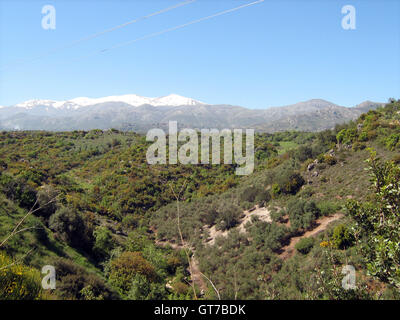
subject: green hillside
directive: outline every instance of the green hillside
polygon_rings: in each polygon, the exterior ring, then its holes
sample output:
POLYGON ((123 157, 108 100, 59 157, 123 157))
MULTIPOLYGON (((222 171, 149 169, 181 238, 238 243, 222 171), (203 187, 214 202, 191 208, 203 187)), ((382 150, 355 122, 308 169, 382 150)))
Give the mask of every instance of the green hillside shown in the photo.
POLYGON ((364 114, 356 121, 338 126, 334 129, 315 133, 290 131, 271 134, 257 134, 255 138, 256 167, 253 174, 242 177, 235 175, 235 165, 147 165, 146 152, 149 144, 142 135, 114 130, 60 132, 24 131, 0 132, 0 299, 218 299, 362 299, 399 298, 399 229, 400 101, 393 100, 384 107, 364 114), (40 271, 44 265, 55 265, 58 287, 54 290, 42 290, 40 271), (346 290, 342 287, 342 267, 352 265, 356 271, 356 289, 346 290))

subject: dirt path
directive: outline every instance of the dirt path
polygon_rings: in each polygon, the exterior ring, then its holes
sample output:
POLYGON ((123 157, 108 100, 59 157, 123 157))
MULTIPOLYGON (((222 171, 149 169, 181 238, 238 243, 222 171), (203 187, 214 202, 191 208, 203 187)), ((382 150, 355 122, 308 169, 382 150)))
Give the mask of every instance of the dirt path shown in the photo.
POLYGON ((256 216, 262 221, 266 222, 271 223, 272 221, 270 214, 270 212, 267 208, 263 207, 260 207, 256 206, 254 210, 244 211, 245 217, 242 219, 237 227, 238 228, 240 232, 246 232, 245 227, 245 225, 249 222, 251 222, 251 217, 256 216))
POLYGON ((283 252, 279 255, 282 259, 286 259, 292 257, 295 252, 295 246, 302 238, 311 237, 315 236, 327 229, 328 225, 332 222, 337 220, 343 217, 343 213, 337 213, 332 216, 327 216, 316 220, 317 227, 304 233, 303 235, 296 237, 292 237, 290 241, 289 245, 285 246, 282 248, 283 252))
MULTIPOLYGON (((207 289, 208 288, 204 278, 201 274, 199 267, 198 262, 195 258, 195 251, 193 247, 189 249, 193 252, 192 258, 191 256, 190 262, 191 268, 189 267, 188 266, 187 271, 191 274, 191 278, 192 280, 198 287, 204 293, 207 289)), ((163 241, 157 240, 155 241, 156 245, 163 246, 169 245, 170 246, 175 250, 181 249, 184 247, 180 244, 174 243, 167 241, 163 241)))
POLYGON ((202 275, 199 268, 198 261, 194 258, 196 257, 192 256, 191 261, 192 272, 191 273, 191 277, 194 283, 200 288, 202 294, 203 296, 208 287, 205 279, 202 275))
MULTIPOLYGON (((238 225, 232 229, 240 230, 238 231, 244 233, 246 232, 245 227, 246 224, 251 221, 252 216, 257 216, 261 221, 272 222, 272 220, 270 216, 270 212, 267 208, 255 206, 255 207, 249 210, 244 211, 242 217, 239 221, 238 225)), ((216 237, 226 237, 230 231, 227 230, 223 231, 217 230, 215 225, 210 228, 206 226, 203 227, 204 230, 208 230, 209 236, 206 240, 207 245, 214 245, 216 237)))

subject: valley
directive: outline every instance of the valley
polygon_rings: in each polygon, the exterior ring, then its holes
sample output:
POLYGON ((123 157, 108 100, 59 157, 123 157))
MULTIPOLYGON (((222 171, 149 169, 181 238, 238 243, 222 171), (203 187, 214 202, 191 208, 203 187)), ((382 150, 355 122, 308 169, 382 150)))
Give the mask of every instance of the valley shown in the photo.
MULTIPOLYGON (((366 231, 361 227, 365 221, 380 224, 374 210, 382 208, 381 201, 390 201, 392 210, 384 214, 387 220, 399 214, 397 193, 400 138, 400 101, 392 101, 383 107, 363 113, 356 121, 336 125, 334 129, 317 132, 291 131, 255 134, 255 171, 247 176, 235 175, 235 163, 218 165, 147 164, 146 151, 150 144, 142 134, 114 129, 64 132, 34 131, 0 131, 0 240, 0 270, 6 270, 1 298, 36 299, 220 299, 398 299, 397 279, 395 275, 389 281, 382 270, 372 268, 365 251, 373 247, 373 229, 366 231), (360 275, 356 290, 346 291, 341 286, 341 267, 352 264, 360 275), (57 289, 48 291, 40 288, 40 271, 43 265, 53 265, 57 273, 57 289), (383 171, 382 191, 377 191, 366 168, 372 165, 377 174, 383 171), (29 286, 27 291, 16 290, 20 285, 29 286), (14 285, 15 276, 21 281, 14 285)), ((388 226, 398 228, 396 217, 388 226)))

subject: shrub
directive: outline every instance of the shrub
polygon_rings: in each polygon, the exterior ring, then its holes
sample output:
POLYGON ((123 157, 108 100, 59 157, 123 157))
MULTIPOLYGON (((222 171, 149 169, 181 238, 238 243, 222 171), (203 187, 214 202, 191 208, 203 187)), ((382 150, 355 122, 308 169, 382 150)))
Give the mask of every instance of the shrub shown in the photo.
POLYGON ((132 229, 136 228, 138 225, 138 218, 132 214, 127 214, 122 220, 122 224, 126 227, 132 229))
POLYGON ((292 199, 288 204, 288 212, 292 230, 304 229, 308 229, 312 225, 316 218, 320 215, 320 211, 313 201, 307 201, 300 199, 292 199))
POLYGON ((267 164, 267 168, 270 169, 277 167, 277 166, 283 162, 283 159, 279 157, 275 157, 268 160, 267 164))
POLYGON ((395 156, 394 156, 392 160, 395 164, 399 165, 400 163, 400 154, 395 156))
POLYGON ((350 144, 357 140, 358 136, 358 133, 357 128, 351 128, 349 129, 344 129, 340 131, 337 135, 337 139, 338 143, 350 144))
POLYGON ((9 175, 3 174, 0 177, 0 185, 3 189, 3 191, 8 199, 12 200, 17 202, 19 206, 29 210, 33 207, 36 201, 36 193, 32 186, 28 184, 25 180, 19 177, 15 178, 9 175))
POLYGON ((354 240, 354 238, 349 229, 343 224, 339 224, 341 225, 336 226, 333 232, 332 238, 332 242, 335 248, 340 249, 344 249, 349 247, 353 244, 354 240))
POLYGON ((60 239, 66 242, 75 247, 87 249, 87 239, 85 239, 85 226, 83 220, 79 214, 79 213, 73 211, 69 208, 63 207, 58 210, 50 217, 49 222, 49 228, 55 232, 60 239))
POLYGON ((216 207, 215 204, 211 203, 207 203, 202 207, 200 209, 200 221, 205 224, 210 225, 210 226, 214 224, 218 216, 218 212, 216 207))
POLYGON ((232 203, 228 202, 226 202, 221 204, 218 210, 219 214, 218 219, 218 224, 217 228, 223 230, 229 229, 235 226, 238 222, 239 218, 242 213, 242 212, 239 207, 238 207, 232 203))
POLYGON ((283 216, 285 215, 285 211, 283 210, 279 210, 273 209, 270 214, 272 221, 277 222, 282 222, 283 220, 283 216))
POLYGON ((312 238, 302 238, 295 246, 296 250, 299 252, 303 254, 308 254, 311 250, 314 244, 314 239, 312 238))
POLYGON ((319 202, 317 206, 320 211, 320 214, 323 216, 329 215, 338 211, 341 207, 339 204, 329 201, 322 201, 324 202, 319 202))
POLYGON ((34 300, 41 299, 42 297, 41 276, 39 271, 35 269, 19 264, 13 264, 12 260, 2 252, 0 252, 0 300, 34 300))
POLYGON ((250 234, 253 240, 255 247, 259 248, 259 246, 264 246, 264 247, 272 250, 276 250, 282 247, 282 244, 286 238, 287 234, 287 227, 274 223, 272 223, 256 220, 249 227, 250 234))
POLYGON ((359 142, 355 142, 352 147, 353 152, 354 151, 357 151, 362 150, 366 148, 366 144, 364 143, 359 142))
POLYGON ((6 170, 8 167, 7 163, 3 160, 0 159, 0 173, 2 170, 6 170))
POLYGON ((57 258, 52 263, 56 269, 57 285, 56 293, 62 298, 67 299, 88 299, 89 295, 93 300, 106 299, 117 299, 118 295, 105 284, 103 280, 102 280, 94 274, 89 273, 82 267, 64 258, 57 258))
POLYGON ((299 196, 305 198, 310 198, 314 193, 313 189, 311 187, 307 186, 303 187, 303 188, 298 195, 299 196))
POLYGON ((376 138, 377 136, 378 135, 376 130, 372 130, 368 131, 368 140, 372 140, 376 138))
POLYGON ((334 156, 328 155, 324 155, 323 162, 329 165, 331 165, 331 166, 336 164, 337 162, 336 158, 334 156))
POLYGON ((134 279, 136 274, 139 274, 145 277, 147 281, 154 281, 156 278, 156 273, 153 266, 144 258, 140 252, 133 252, 125 251, 117 258, 112 261, 111 264, 109 279, 112 284, 119 289, 122 294, 126 294, 130 290, 132 286, 132 282, 134 279))
POLYGON ((296 194, 304 184, 306 182, 303 178, 299 173, 295 172, 286 171, 279 177, 278 178, 278 185, 281 193, 288 194, 296 194))
POLYGON ((280 189, 279 185, 275 183, 275 184, 272 185, 271 190, 272 197, 275 198, 280 194, 280 189))
POLYGON ((398 134, 393 134, 388 137, 385 139, 385 143, 386 147, 390 150, 394 150, 396 148, 400 146, 400 133, 396 133, 398 134))
POLYGON ((35 215, 42 216, 46 218, 48 218, 57 211, 57 201, 54 199, 56 198, 58 193, 57 192, 53 187, 49 185, 45 185, 39 190, 37 194, 37 198, 38 204, 40 208, 35 214, 35 215))
POLYGON ((254 203, 255 199, 256 199, 257 195, 263 192, 262 188, 254 186, 249 186, 245 188, 242 191, 240 195, 240 199, 242 202, 245 201, 252 203, 254 203))
POLYGON ((313 157, 313 153, 311 148, 306 146, 300 146, 295 152, 293 156, 301 162, 302 162, 313 157))
POLYGON ((264 206, 271 200, 271 196, 269 192, 267 191, 263 191, 258 194, 257 195, 255 199, 256 204, 258 204, 260 206, 264 206))
POLYGON ((95 242, 93 247, 93 251, 100 257, 103 258, 108 256, 113 248, 114 248, 114 244, 111 231, 108 228, 104 227, 97 227, 93 234, 94 234, 95 242))
POLYGON ((360 135, 359 136, 359 141, 361 142, 365 142, 369 140, 368 132, 366 131, 362 131, 360 135))
POLYGON ((146 278, 140 274, 136 274, 133 278, 131 288, 127 294, 124 298, 131 300, 159 300, 166 299, 167 292, 164 284, 158 283, 148 282, 146 278))
POLYGON ((173 288, 175 292, 179 295, 186 295, 188 293, 189 287, 188 285, 187 285, 182 282, 177 282, 173 284, 173 288))
POLYGON ((177 268, 182 264, 180 259, 178 257, 174 256, 167 258, 167 270, 169 274, 175 274, 177 268))

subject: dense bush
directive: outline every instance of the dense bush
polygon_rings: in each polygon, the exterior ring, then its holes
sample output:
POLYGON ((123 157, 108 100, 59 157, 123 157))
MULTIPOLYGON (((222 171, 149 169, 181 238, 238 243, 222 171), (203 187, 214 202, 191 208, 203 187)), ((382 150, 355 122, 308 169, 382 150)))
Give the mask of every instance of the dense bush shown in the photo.
MULTIPOLYGON (((385 147, 379 149, 387 158, 394 158, 398 145, 400 110, 397 102, 389 108, 370 112, 355 123, 343 124, 319 133, 285 132, 256 135, 256 165, 254 174, 246 177, 235 177, 233 166, 200 165, 196 166, 148 166, 145 155, 147 146, 143 137, 130 132, 104 131, 100 130, 52 133, 48 132, 0 132, 0 235, 9 231, 37 200, 40 206, 57 190, 61 195, 57 206, 47 206, 36 213, 44 219, 30 216, 23 227, 43 227, 19 233, 7 243, 7 250, 21 257, 28 245, 39 247, 24 260, 36 266, 56 255, 67 257, 64 267, 56 266, 58 281, 57 297, 71 299, 106 299, 113 296, 97 274, 103 273, 124 299, 177 299, 192 298, 186 282, 189 276, 186 256, 167 244, 180 244, 177 222, 176 200, 168 183, 177 191, 182 190, 180 205, 180 226, 185 240, 194 248, 200 270, 212 279, 225 299, 263 299, 267 298, 332 299, 364 296, 344 292, 336 278, 332 274, 331 270, 344 263, 364 267, 363 262, 358 255, 358 249, 363 248, 366 262, 371 273, 386 282, 395 283, 398 264, 398 225, 391 208, 397 212, 398 187, 393 170, 383 166, 376 184, 386 181, 377 196, 380 201, 368 195, 365 185, 367 178, 359 168, 361 152, 356 151, 375 142, 385 147), (318 216, 337 212, 344 198, 350 194, 364 201, 351 208, 358 223, 354 228, 360 246, 349 248, 350 227, 335 229, 326 243, 330 250, 317 245, 311 249, 310 240, 298 244, 297 250, 309 253, 282 260, 278 255, 291 238, 311 227, 318 216), (270 195, 274 198, 268 209, 283 208, 271 213, 273 224, 254 218, 243 230, 235 227, 243 217, 243 212, 256 204, 266 205, 270 195), (307 166, 318 156, 319 162, 315 169, 329 168, 304 189, 301 173, 309 177, 307 166), (327 151, 334 148, 336 137, 347 146, 338 146, 337 156, 343 167, 338 177, 329 165, 335 164, 335 158, 327 155, 327 151), (225 237, 216 238, 213 246, 209 241, 211 225, 227 231, 225 237), (97 225, 110 226, 120 231, 130 229, 129 236, 114 235, 106 228, 97 225), (142 257, 120 262, 124 251, 138 254, 142 257), (292 230, 286 227, 285 213, 289 215, 292 230), (153 277, 146 275, 139 266, 152 271, 153 277), (61 206, 69 208, 69 212, 60 213, 61 206), (154 243, 155 238, 161 240, 162 247, 154 243), (356 152, 348 152, 350 143, 356 152), (166 290, 167 281, 173 286, 166 290), (325 256, 333 255, 332 262, 325 256)), ((207 298, 218 298, 211 289, 205 292, 207 298)), ((318 241, 327 240, 320 235, 318 241)))
POLYGON ((358 136, 358 133, 357 128, 351 128, 347 129, 344 129, 340 131, 337 135, 337 139, 338 143, 349 144, 350 144, 357 140, 358 136))
POLYGON ((355 151, 357 151, 362 150, 366 148, 366 144, 361 142, 354 142, 352 146, 352 150, 355 151))
POLYGON ((94 236, 95 240, 93 248, 93 252, 101 258, 104 258, 108 256, 114 247, 115 243, 113 239, 111 231, 106 227, 97 227, 94 232, 94 236))
POLYGON ((386 147, 390 150, 394 150, 396 148, 400 147, 400 133, 395 133, 386 138, 385 143, 386 147))
POLYGON ((220 204, 218 209, 217 228, 223 230, 229 229, 233 227, 237 224, 242 213, 242 212, 239 207, 234 204, 227 201, 220 204))
POLYGON ((337 161, 335 157, 331 155, 324 155, 323 162, 329 165, 333 165, 337 163, 337 161))
POLYGON ((240 197, 240 201, 243 202, 248 202, 252 204, 257 204, 261 206, 264 205, 270 201, 271 197, 268 191, 264 188, 260 186, 251 186, 244 188, 241 192, 240 197))
POLYGON ((49 222, 49 228, 54 231, 59 238, 74 247, 80 248, 87 249, 90 244, 88 243, 89 241, 85 232, 86 230, 85 225, 82 218, 80 214, 76 212, 69 208, 61 207, 50 217, 49 222))
POLYGON ((261 245, 266 249, 276 250, 280 248, 283 242, 286 238, 288 234, 286 227, 283 226, 276 223, 270 223, 257 220, 250 225, 245 227, 248 229, 253 240, 253 244, 259 249, 261 245))
POLYGON ((132 288, 133 281, 138 273, 139 274, 145 277, 148 282, 156 281, 156 273, 153 266, 144 258, 140 252, 123 252, 120 256, 112 261, 110 271, 109 277, 109 281, 119 290, 121 294, 127 294, 132 288))
POLYGON ((305 181, 301 175, 299 173, 288 170, 288 171, 283 172, 282 175, 278 176, 277 178, 277 182, 279 187, 279 191, 284 194, 291 194, 293 195, 297 193, 303 185, 304 185, 305 181))
POLYGON ((16 178, 6 174, 0 174, 0 185, 2 188, 2 190, 8 199, 15 201, 22 207, 29 210, 33 207, 36 201, 36 193, 33 187, 20 177, 16 178))
POLYGON ((320 211, 316 205, 314 201, 308 201, 300 199, 293 199, 288 202, 287 209, 292 229, 294 230, 303 229, 307 229, 311 227, 320 214, 320 211))
POLYGON ((322 201, 317 204, 317 206, 320 211, 320 215, 325 216, 335 213, 342 208, 341 207, 338 203, 337 203, 330 201, 322 201))
POLYGON ((271 200, 271 196, 269 192, 265 190, 259 193, 258 193, 255 199, 256 204, 258 204, 260 206, 264 206, 271 200))
POLYGON ((57 198, 58 193, 53 187, 49 185, 44 185, 46 186, 41 187, 37 194, 37 202, 40 209, 34 213, 37 215, 42 216, 48 218, 57 211, 57 201, 56 196, 57 198))
POLYGON ((90 294, 93 299, 118 299, 117 293, 112 290, 104 281, 94 274, 88 272, 82 267, 64 258, 57 258, 51 264, 55 266, 57 282, 56 292, 61 298, 68 299, 79 299, 83 300, 88 298, 88 290, 90 287, 90 294))
POLYGON ((126 215, 122 220, 122 224, 126 227, 130 229, 133 229, 137 227, 138 225, 138 217, 135 216, 131 214, 130 215, 126 215))
POLYGON ((311 147, 305 146, 300 146, 294 153, 294 157, 300 161, 302 162, 308 159, 314 158, 313 157, 313 152, 311 147))
POLYGON ((347 226, 343 224, 339 224, 341 225, 336 226, 333 232, 332 238, 332 242, 335 247, 335 248, 342 249, 348 248, 353 244, 354 240, 354 238, 352 234, 347 226))
POLYGON ((296 250, 301 253, 304 254, 308 254, 312 248, 314 244, 314 242, 313 238, 302 238, 295 246, 296 250))
POLYGON ((38 270, 20 264, 16 264, 4 253, 0 251, 0 300, 34 300, 42 298, 41 276, 38 270))
POLYGON ((147 278, 141 274, 137 273, 133 277, 130 289, 126 296, 126 299, 133 300, 160 300, 164 299, 168 295, 164 284, 159 283, 149 282, 147 278))

